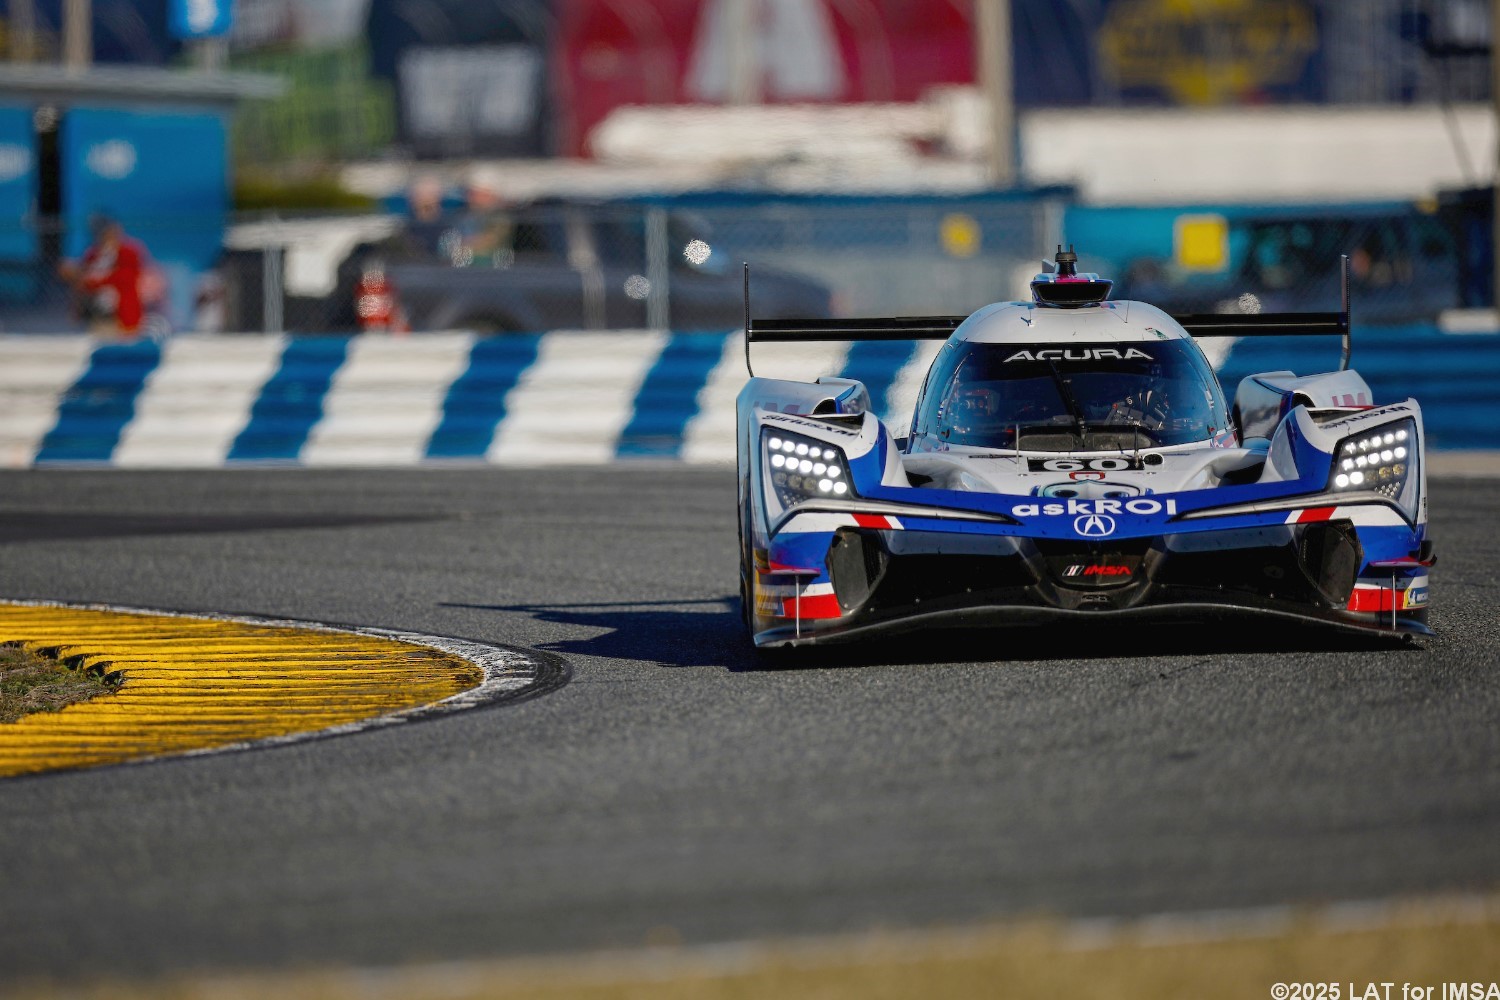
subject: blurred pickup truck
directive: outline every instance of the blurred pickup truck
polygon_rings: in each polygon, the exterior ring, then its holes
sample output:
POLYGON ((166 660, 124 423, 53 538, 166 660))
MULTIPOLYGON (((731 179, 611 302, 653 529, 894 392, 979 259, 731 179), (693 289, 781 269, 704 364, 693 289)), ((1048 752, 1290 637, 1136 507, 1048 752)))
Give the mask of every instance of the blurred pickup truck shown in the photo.
MULTIPOLYGON (((456 213, 428 223, 404 221, 383 237, 358 243, 337 266, 331 294, 313 297, 288 294, 285 300, 285 327, 301 332, 353 332, 363 330, 469 330, 492 333, 577 329, 644 328, 665 316, 665 326, 676 331, 721 330, 740 327, 743 316, 741 259, 734 251, 715 245, 706 224, 685 212, 656 215, 654 268, 648 262, 649 211, 636 207, 557 202, 472 219, 456 213)), ((752 277, 758 317, 830 316, 830 291, 825 285, 801 275, 757 265, 752 277)))

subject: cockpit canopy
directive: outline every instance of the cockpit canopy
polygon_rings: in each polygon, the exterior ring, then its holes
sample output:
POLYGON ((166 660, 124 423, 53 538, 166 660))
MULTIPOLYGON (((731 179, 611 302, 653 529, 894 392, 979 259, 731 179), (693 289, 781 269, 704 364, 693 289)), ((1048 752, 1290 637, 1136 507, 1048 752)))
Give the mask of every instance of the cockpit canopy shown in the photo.
POLYGON ((949 342, 936 359, 923 389, 912 431, 913 450, 934 450, 954 446, 1060 452, 1122 450, 1192 444, 1209 440, 1229 426, 1226 403, 1215 374, 1192 339, 1154 341, 1023 345, 1012 343, 949 342))

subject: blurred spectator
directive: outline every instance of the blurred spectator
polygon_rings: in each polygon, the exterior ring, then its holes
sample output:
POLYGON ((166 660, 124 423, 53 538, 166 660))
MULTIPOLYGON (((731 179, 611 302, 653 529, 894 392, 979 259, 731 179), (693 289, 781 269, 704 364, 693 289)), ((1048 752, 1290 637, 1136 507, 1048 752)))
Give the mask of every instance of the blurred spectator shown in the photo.
POLYGON ((227 287, 223 274, 219 271, 215 270, 204 273, 199 280, 193 306, 193 322, 192 329, 199 333, 220 333, 225 332, 228 306, 227 299, 227 287))
POLYGON ((513 221, 509 210, 510 206, 490 179, 484 174, 477 172, 470 176, 465 191, 465 213, 458 227, 461 243, 450 252, 454 264, 461 266, 476 263, 504 266, 510 263, 513 221))
POLYGON ((431 256, 440 253, 443 235, 450 225, 442 204, 444 189, 441 181, 430 175, 420 175, 412 182, 407 193, 408 207, 410 218, 407 227, 407 238, 409 242, 431 256))
POLYGON ((76 308, 87 329, 94 334, 134 339, 140 331, 144 315, 143 284, 148 258, 143 244, 127 235, 119 221, 100 213, 91 219, 90 226, 94 239, 78 262, 64 261, 58 268, 59 274, 74 290, 76 308))

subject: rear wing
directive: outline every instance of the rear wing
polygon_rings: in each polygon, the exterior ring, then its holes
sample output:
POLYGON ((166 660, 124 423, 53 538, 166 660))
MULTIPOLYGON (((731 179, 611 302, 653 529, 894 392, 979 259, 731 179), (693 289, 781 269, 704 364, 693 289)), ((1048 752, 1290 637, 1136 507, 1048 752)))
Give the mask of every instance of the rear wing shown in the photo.
MULTIPOLYGON (((751 369, 749 350, 751 343, 853 341, 946 340, 968 316, 891 317, 828 319, 753 319, 750 314, 749 263, 744 264, 745 299, 745 347, 747 370, 751 369)), ((1349 292, 1349 257, 1342 257, 1341 276, 1342 310, 1335 312, 1292 312, 1237 314, 1173 314, 1173 319, 1194 337, 1299 336, 1339 335, 1342 339, 1340 372, 1349 368, 1352 349, 1349 292)))

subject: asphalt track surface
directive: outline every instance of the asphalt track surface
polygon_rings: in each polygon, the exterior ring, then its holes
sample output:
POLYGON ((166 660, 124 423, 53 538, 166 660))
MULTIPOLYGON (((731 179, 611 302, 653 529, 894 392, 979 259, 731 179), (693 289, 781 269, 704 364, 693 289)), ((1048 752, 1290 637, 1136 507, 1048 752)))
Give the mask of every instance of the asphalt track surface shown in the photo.
POLYGON ((535 648, 565 660, 571 681, 542 696, 397 728, 285 747, 0 782, 0 978, 410 961, 627 946, 673 938, 693 942, 941 925, 1022 914, 1120 915, 1370 898, 1500 886, 1500 561, 1494 481, 1441 480, 1432 486, 1435 638, 1404 646, 1276 625, 1230 628, 1136 627, 950 634, 767 665, 750 652, 737 622, 732 473, 663 467, 622 470, 31 472, 0 474, 0 595, 268 615, 415 630, 535 648))

